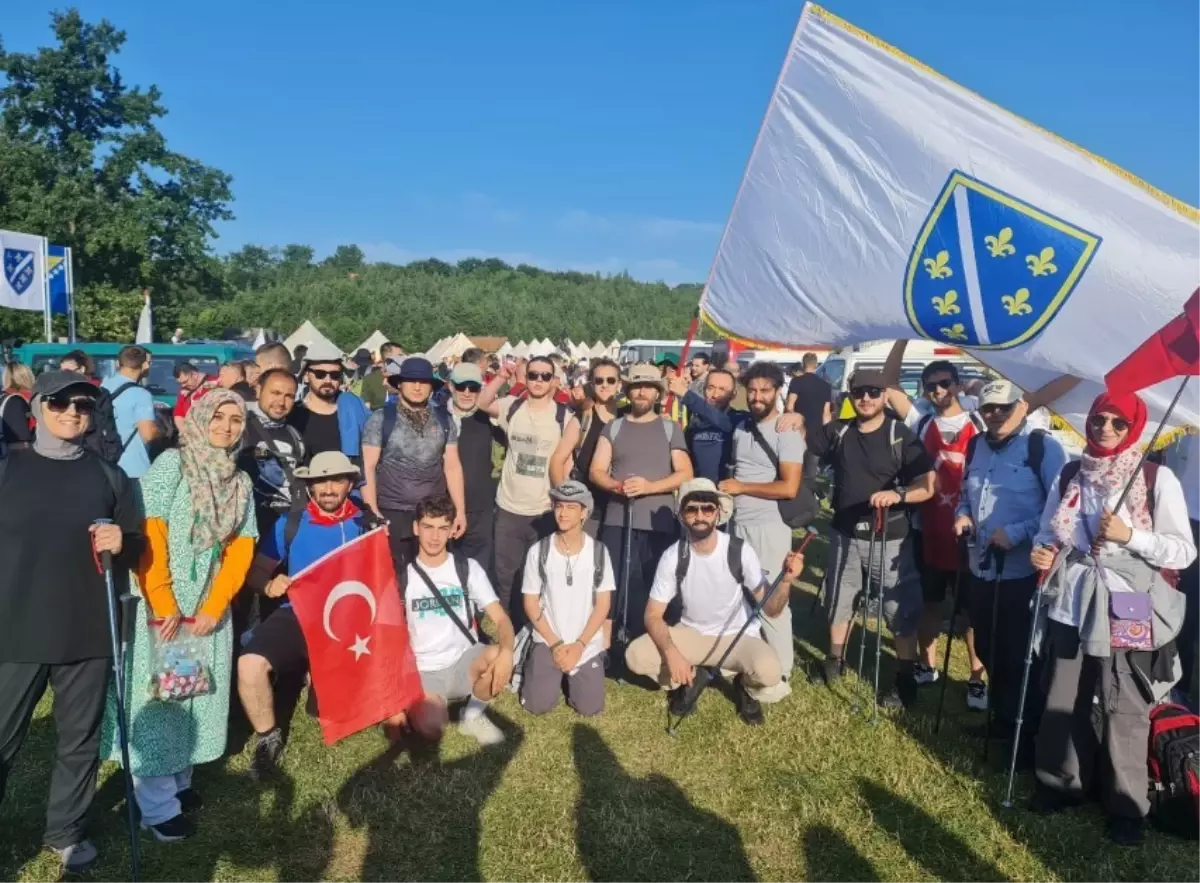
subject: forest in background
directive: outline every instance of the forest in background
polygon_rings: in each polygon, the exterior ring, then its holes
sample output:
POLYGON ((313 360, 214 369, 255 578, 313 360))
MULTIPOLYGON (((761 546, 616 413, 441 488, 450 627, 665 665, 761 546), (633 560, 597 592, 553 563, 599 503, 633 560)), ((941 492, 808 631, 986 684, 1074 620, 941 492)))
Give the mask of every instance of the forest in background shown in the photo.
MULTIPOLYGON (((271 248, 251 244, 221 257, 215 252, 216 224, 234 219, 232 176, 170 148, 156 123, 167 111, 159 89, 126 84, 113 62, 127 36, 106 19, 92 24, 72 9, 51 15, 54 43, 31 53, 6 52, 0 31, 0 228, 36 234, 73 249, 79 337, 86 340, 132 340, 146 290, 152 295, 155 339, 166 340, 177 326, 190 337, 219 337, 229 329, 265 327, 287 334, 308 318, 340 346, 352 347, 378 328, 408 349, 419 350, 452 333, 583 341, 684 336, 702 286, 638 282, 628 276, 545 271, 528 265, 513 267, 497 259, 472 258, 453 264, 431 259, 400 265, 367 262, 361 248, 345 244, 319 262, 310 246, 294 244, 271 248)), ((42 337, 42 315, 0 308, 0 339, 42 337)), ((55 317, 55 334, 66 334, 66 317, 55 317)))

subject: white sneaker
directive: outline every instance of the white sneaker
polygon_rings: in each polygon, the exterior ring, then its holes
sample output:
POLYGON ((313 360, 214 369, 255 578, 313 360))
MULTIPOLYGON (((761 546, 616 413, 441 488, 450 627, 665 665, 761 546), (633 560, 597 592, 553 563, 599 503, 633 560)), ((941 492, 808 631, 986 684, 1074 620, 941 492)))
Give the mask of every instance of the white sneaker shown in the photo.
POLYGON ((72 873, 81 873, 89 869, 98 859, 98 851, 91 841, 86 839, 61 849, 52 847, 52 851, 58 855, 66 871, 72 873))
POLYGON ((924 663, 918 662, 914 664, 913 673, 913 679, 919 685, 927 685, 935 683, 940 679, 940 672, 935 668, 924 663))
POLYGON ((968 709, 975 711, 986 711, 988 707, 988 690, 987 686, 984 682, 976 680, 969 680, 967 687, 967 703, 968 709))
POLYGON ((505 736, 502 730, 489 720, 484 713, 477 717, 462 721, 459 726, 459 731, 472 737, 483 747, 501 744, 505 741, 505 736))
POLYGON ((779 683, 771 687, 747 687, 747 693, 760 703, 769 704, 777 703, 791 695, 792 690, 788 681, 782 680, 779 683))

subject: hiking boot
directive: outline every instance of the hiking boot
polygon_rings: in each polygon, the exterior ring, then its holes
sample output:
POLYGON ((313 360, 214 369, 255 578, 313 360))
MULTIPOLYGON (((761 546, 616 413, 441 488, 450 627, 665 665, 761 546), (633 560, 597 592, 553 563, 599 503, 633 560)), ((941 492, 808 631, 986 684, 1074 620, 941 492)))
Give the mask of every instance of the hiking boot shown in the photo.
POLYGON ((202 797, 195 789, 188 788, 177 793, 176 797, 180 804, 182 812, 186 814, 191 814, 200 810, 204 804, 202 797))
POLYGON ((1115 816, 1109 816, 1106 828, 1106 836, 1114 845, 1123 846, 1133 846, 1140 845, 1144 840, 1144 820, 1140 818, 1135 818, 1115 816))
POLYGON ((742 720, 747 724, 753 726, 761 726, 765 720, 760 702, 752 697, 749 693, 742 675, 734 679, 734 698, 737 711, 742 720))
POLYGON ((933 684, 939 680, 940 674, 937 669, 922 662, 918 662, 914 664, 913 673, 913 679, 918 686, 933 684))
POLYGON ((283 737, 280 729, 276 727, 267 733, 258 735, 255 746, 249 772, 252 779, 256 781, 260 781, 275 771, 284 747, 283 737))
POLYGON ((967 706, 969 710, 976 711, 986 711, 988 707, 988 689, 986 684, 979 680, 972 679, 968 681, 967 688, 967 706))
POLYGON ((180 842, 196 834, 196 825, 181 814, 156 825, 148 825, 142 822, 142 828, 151 832, 155 839, 164 843, 180 842))
POLYGON ((896 676, 892 689, 878 700, 882 708, 894 710, 901 710, 912 706, 917 698, 917 684, 911 673, 899 672, 896 676))
POLYGON ((460 732, 472 737, 482 746, 486 747, 500 744, 505 741, 505 736, 502 730, 483 713, 476 717, 464 720, 459 725, 460 732))
POLYGON ((829 656, 823 663, 814 663, 810 671, 810 681, 814 684, 831 686, 844 675, 844 659, 829 656))
POLYGON ((1047 787, 1039 783, 1027 804, 1027 808, 1030 812, 1040 815, 1051 815, 1082 805, 1082 800, 1047 787))
POLYGON ((98 859, 98 851, 90 840, 86 839, 63 848, 50 847, 62 862, 64 870, 70 873, 80 873, 89 869, 98 859))
POLYGON ((677 718, 683 718, 693 713, 698 703, 698 695, 695 700, 689 702, 688 692, 689 688, 686 684, 668 692, 668 710, 671 715, 677 718))

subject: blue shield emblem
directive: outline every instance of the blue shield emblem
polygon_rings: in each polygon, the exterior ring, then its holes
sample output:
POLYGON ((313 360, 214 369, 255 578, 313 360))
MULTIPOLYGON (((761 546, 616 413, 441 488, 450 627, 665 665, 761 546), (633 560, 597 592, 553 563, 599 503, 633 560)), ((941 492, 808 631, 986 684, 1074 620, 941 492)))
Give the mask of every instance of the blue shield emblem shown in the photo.
POLYGON ((35 263, 33 251, 5 248, 3 255, 4 271, 5 277, 12 289, 19 295, 24 294, 32 282, 35 274, 35 263))
POLYGON ((985 349, 1009 349, 1032 340, 1051 322, 1082 278, 1102 241, 1100 237, 956 170, 951 173, 919 233, 911 253, 905 276, 904 301, 910 324, 920 336, 953 345, 985 349))

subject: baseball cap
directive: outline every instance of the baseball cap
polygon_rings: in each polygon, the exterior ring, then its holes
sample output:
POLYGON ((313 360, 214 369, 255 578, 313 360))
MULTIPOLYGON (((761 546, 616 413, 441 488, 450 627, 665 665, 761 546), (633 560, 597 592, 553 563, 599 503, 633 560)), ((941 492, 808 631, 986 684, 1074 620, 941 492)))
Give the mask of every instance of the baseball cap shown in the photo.
POLYGON ((1009 381, 1001 379, 992 381, 985 385, 980 393, 979 406, 997 405, 1006 406, 1012 405, 1019 401, 1023 395, 1021 390, 1009 381))
POLYGON ((887 385, 883 372, 877 369, 864 368, 856 371, 852 374, 848 387, 852 389, 856 387, 873 387, 881 389, 885 389, 887 385))
POLYGON ((567 480, 550 489, 549 493, 551 500, 557 502, 580 503, 586 510, 591 511, 594 507, 594 500, 590 491, 583 483, 576 480, 567 480))
POLYGON ((37 396, 52 396, 71 387, 79 387, 79 391, 88 391, 94 396, 99 395, 99 390, 82 374, 72 371, 53 370, 42 373, 36 378, 32 393, 37 396))
POLYGON ((460 362, 454 369, 450 377, 450 382, 456 385, 466 383, 474 383, 483 385, 483 375, 478 365, 471 363, 466 363, 460 362))

